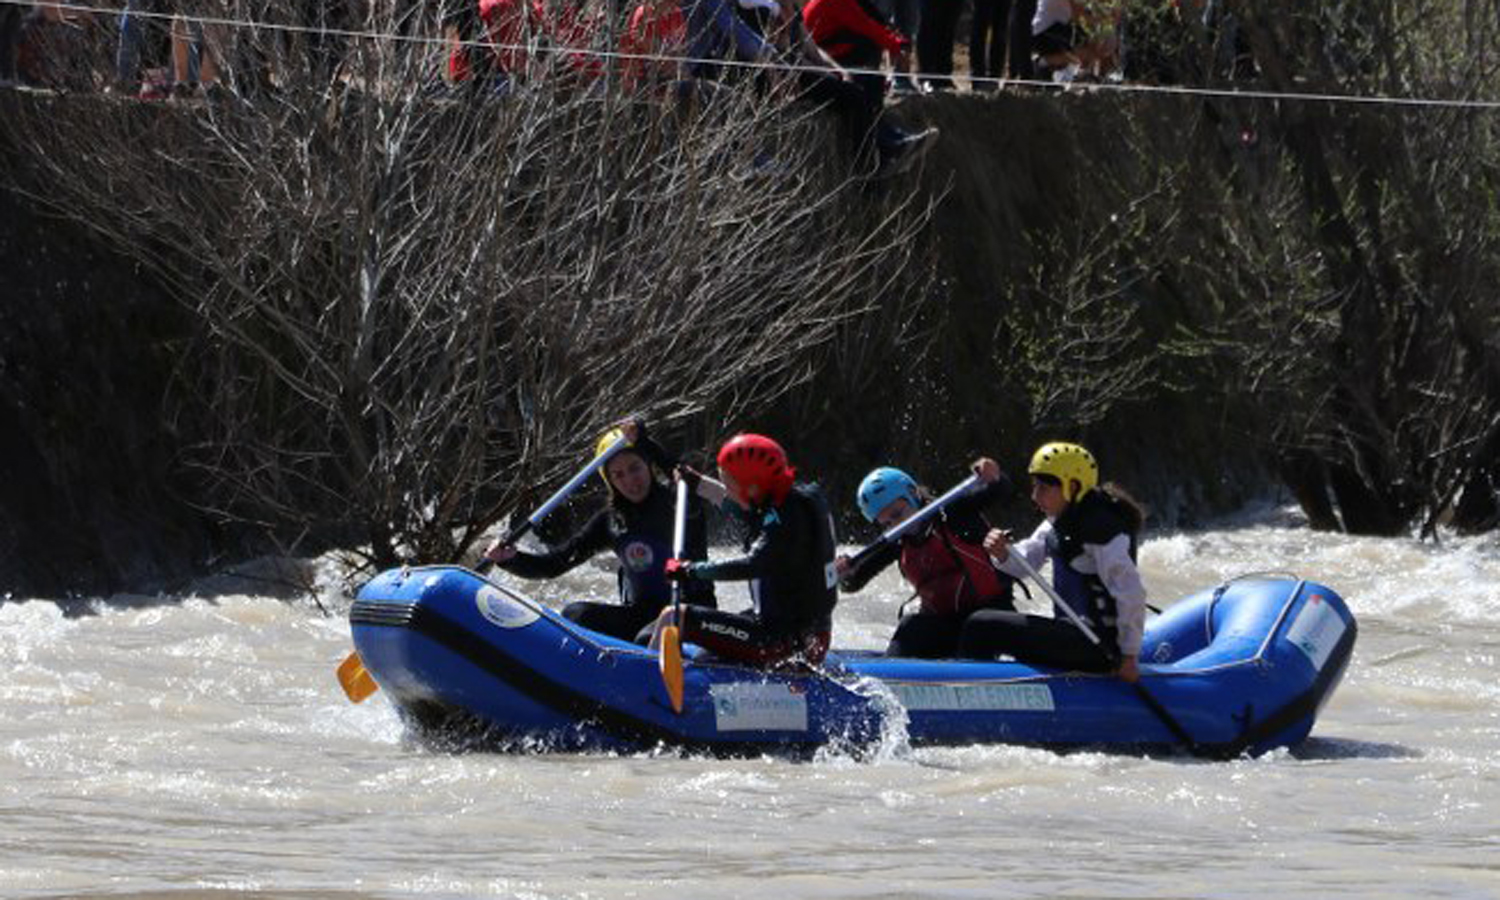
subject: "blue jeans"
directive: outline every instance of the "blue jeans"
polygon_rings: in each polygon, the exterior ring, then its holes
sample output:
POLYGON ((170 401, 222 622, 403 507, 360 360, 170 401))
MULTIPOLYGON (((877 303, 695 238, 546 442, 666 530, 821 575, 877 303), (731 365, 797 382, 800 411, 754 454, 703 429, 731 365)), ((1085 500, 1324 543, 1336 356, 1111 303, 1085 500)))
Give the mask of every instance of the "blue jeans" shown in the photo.
POLYGON ((126 0, 119 21, 120 33, 116 57, 116 79, 119 84, 132 85, 138 82, 141 51, 151 19, 140 14, 155 11, 157 4, 149 0, 126 0))

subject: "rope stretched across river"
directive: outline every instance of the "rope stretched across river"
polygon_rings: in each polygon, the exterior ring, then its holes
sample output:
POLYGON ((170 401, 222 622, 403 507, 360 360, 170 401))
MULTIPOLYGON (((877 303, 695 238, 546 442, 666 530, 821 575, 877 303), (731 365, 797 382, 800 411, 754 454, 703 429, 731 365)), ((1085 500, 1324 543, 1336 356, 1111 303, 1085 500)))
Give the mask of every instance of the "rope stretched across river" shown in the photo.
MULTIPOLYGON (((1290 101, 1399 107, 1480 110, 1500 110, 1500 100, 1461 99, 1261 90, 1237 88, 1188 87, 1104 81, 1087 83, 1088 90, 1126 94, 1152 94, 1224 99, 1290 101)), ((181 17, 204 24, 230 28, 366 40, 391 41, 449 49, 457 47, 495 51, 523 51, 536 49, 525 44, 403 34, 371 30, 279 23, 243 18, 195 15, 181 17)), ((748 61, 695 57, 685 55, 630 52, 579 47, 565 47, 565 52, 605 60, 709 65, 754 70, 790 72, 828 72, 821 66, 775 61, 748 61)), ((121 16, 127 11, 122 7, 102 7, 47 0, 0 0, 0 5, 55 9, 62 12, 99 16, 121 16)), ((1045 80, 969 76, 970 85, 1015 86, 1064 90, 1075 85, 1045 80)), ((181 14, 132 10, 130 16, 171 21, 181 14)), ((851 75, 885 75, 882 69, 843 68, 851 75)), ((911 72, 912 79, 951 78, 950 74, 911 72)))

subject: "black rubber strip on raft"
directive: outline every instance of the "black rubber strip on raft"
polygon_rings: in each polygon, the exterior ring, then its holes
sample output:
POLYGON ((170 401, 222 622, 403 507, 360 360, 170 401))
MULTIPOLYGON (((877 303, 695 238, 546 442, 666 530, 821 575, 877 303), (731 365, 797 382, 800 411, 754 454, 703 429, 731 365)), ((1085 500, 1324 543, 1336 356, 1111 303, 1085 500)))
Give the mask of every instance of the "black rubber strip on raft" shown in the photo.
POLYGON ((1344 633, 1330 655, 1330 664, 1326 664, 1309 689, 1271 715, 1252 725, 1234 742, 1203 749, 1210 751, 1201 755, 1221 759, 1237 757, 1250 747, 1284 729, 1303 717, 1315 713, 1320 699, 1324 697, 1331 684, 1341 677, 1351 657, 1358 629, 1357 623, 1351 619, 1344 633))
POLYGON ((691 752, 717 755, 808 754, 822 744, 817 741, 712 742, 690 738, 584 694, 542 674, 499 647, 483 640, 476 633, 423 605, 356 601, 350 612, 350 623, 383 627, 403 627, 428 637, 533 701, 581 724, 599 727, 614 738, 647 748, 659 743, 691 752))

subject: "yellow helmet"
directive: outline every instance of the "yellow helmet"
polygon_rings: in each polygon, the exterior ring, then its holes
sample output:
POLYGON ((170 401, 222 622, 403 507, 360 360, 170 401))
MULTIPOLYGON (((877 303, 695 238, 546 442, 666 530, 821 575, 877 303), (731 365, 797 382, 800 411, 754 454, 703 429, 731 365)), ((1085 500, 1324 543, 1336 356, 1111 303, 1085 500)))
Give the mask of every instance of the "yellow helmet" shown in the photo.
POLYGON ((1071 481, 1076 481, 1080 486, 1074 495, 1068 498, 1069 502, 1075 502, 1098 484, 1098 465, 1092 454, 1080 445, 1064 442, 1050 442, 1038 448, 1033 455, 1027 471, 1032 475, 1046 475, 1058 479, 1066 492, 1071 481))
MULTIPOLYGON (((602 434, 596 443, 594 454, 595 458, 601 456, 618 440, 625 436, 622 428, 615 427, 602 434)), ((606 486, 613 492, 613 487, 610 483, 604 466, 600 466, 599 471, 600 477, 604 479, 606 486)))
POLYGON ((625 436, 622 428, 612 428, 601 435, 596 443, 594 453, 595 459, 606 451, 618 440, 625 436))

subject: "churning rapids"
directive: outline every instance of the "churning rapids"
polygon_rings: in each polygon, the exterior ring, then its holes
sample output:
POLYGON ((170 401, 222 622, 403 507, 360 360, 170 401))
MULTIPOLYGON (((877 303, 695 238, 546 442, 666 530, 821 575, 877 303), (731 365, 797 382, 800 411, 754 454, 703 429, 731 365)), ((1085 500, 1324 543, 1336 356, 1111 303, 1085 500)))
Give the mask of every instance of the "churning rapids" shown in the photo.
MULTIPOLYGON (((1147 539, 1141 555, 1148 586, 1157 605, 1235 574, 1276 569, 1323 581, 1343 593, 1360 620, 1360 638, 1347 676, 1302 748, 1228 763, 998 747, 911 750, 894 734, 873 760, 828 754, 811 762, 636 756, 442 754, 407 745, 393 710, 379 694, 360 707, 346 702, 332 673, 349 648, 348 600, 326 595, 327 618, 311 602, 245 594, 96 604, 92 614, 66 618, 53 602, 0 603, 0 897, 389 897, 648 898, 813 897, 1500 897, 1500 536, 1447 540, 1441 545, 1317 534, 1281 513, 1212 530, 1147 539)), ((835 638, 840 647, 882 647, 907 592, 890 573, 839 605, 835 638)), ((613 576, 588 566, 556 584, 521 586, 550 601, 612 594, 613 576)))

